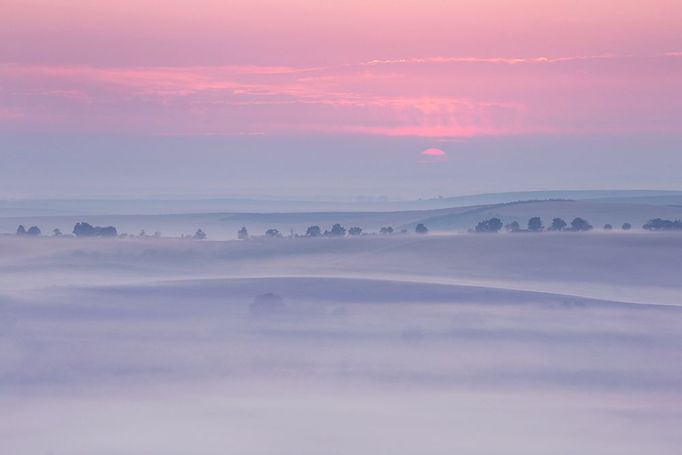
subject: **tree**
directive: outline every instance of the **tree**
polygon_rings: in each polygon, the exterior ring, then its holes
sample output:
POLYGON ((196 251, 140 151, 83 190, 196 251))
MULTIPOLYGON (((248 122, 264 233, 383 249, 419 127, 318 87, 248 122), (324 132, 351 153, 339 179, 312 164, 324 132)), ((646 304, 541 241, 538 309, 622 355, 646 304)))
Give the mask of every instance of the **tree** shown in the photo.
POLYGON ((388 235, 393 234, 394 230, 391 226, 387 226, 389 227, 381 227, 380 232, 383 235, 388 235))
POLYGON ((632 227, 633 226, 629 223, 627 222, 622 225, 622 230, 630 230, 632 227))
POLYGON ((243 240, 247 240, 249 239, 249 235, 247 230, 246 227, 242 227, 238 232, 238 239, 243 240))
POLYGON ((673 220, 675 221, 659 218, 654 219, 650 220, 645 224, 643 226, 644 229, 654 231, 680 230, 682 230, 682 220, 673 220))
POLYGON ((281 238, 282 236, 282 234, 277 229, 271 228, 273 229, 267 229, 265 233, 266 237, 273 238, 281 238))
POLYGON ((543 230, 544 228, 542 221, 540 217, 533 217, 529 219, 528 224, 528 230, 532 232, 538 232, 543 230))
POLYGON ((613 228, 613 226, 612 225, 607 223, 607 224, 604 225, 604 230, 612 230, 613 228))
POLYGON ((362 234, 362 228, 358 227, 352 227, 348 229, 348 234, 352 236, 357 236, 362 234))
POLYGON ((495 217, 490 219, 479 222, 475 228, 475 232, 482 233, 497 233, 503 226, 502 221, 498 218, 495 217))
POLYGON ((588 231, 592 229, 592 226, 584 219, 579 217, 575 217, 571 223, 571 230, 574 231, 588 231))
POLYGON ((564 230, 567 226, 567 222, 560 218, 554 218, 550 227, 549 228, 550 231, 560 231, 564 230))
POLYGON ((193 239, 198 240, 203 240, 207 238, 207 235, 200 227, 195 233, 193 237, 193 239))
POLYGON ((320 226, 316 225, 312 226, 309 226, 306 231, 306 236, 309 237, 318 237, 322 235, 320 226))
POLYGON ((58 228, 56 228, 52 230, 54 238, 55 237, 59 237, 63 235, 60 229, 58 228))
POLYGON ((26 234, 30 236, 40 236, 41 234, 41 230, 36 226, 32 226, 27 230, 26 234))
POLYGON ((505 226, 505 229, 510 232, 519 232, 521 231, 520 224, 517 222, 519 221, 513 221, 505 226))
POLYGON ((16 235, 26 235, 27 232, 24 226, 23 225, 19 225, 16 231, 16 235))
POLYGON ((426 234, 428 233, 428 229, 424 224, 420 223, 416 225, 415 232, 415 233, 420 234, 426 234))
POLYGON ((346 232, 346 230, 341 224, 335 223, 332 227, 330 231, 325 231, 325 235, 332 237, 341 237, 345 236, 346 232))
POLYGON ((93 226, 88 223, 84 222, 79 222, 74 226, 73 233, 75 235, 78 237, 91 237, 95 236, 108 237, 113 237, 117 236, 116 228, 112 226, 104 227, 97 226, 93 226))

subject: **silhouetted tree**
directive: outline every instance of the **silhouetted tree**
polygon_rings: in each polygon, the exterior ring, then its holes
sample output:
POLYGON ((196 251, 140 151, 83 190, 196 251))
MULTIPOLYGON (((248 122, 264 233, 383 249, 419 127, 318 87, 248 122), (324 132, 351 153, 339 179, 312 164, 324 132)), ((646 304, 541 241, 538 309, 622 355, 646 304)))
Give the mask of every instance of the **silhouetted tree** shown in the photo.
POLYGON ((613 228, 613 226, 612 225, 607 223, 607 224, 604 225, 604 230, 612 230, 613 228))
POLYGON ((40 236, 41 234, 41 230, 36 226, 32 226, 27 230, 26 234, 30 236, 40 236))
POLYGON ((246 240, 249 239, 249 235, 247 230, 246 227, 242 227, 238 232, 238 239, 242 240, 246 240))
POLYGON ((28 233, 23 225, 19 225, 16 231, 16 235, 25 235, 28 233))
POLYGON ((479 222, 475 228, 475 231, 479 233, 497 233, 501 229, 503 225, 500 219, 495 217, 490 219, 479 222))
POLYGON ((420 234, 426 234, 428 233, 428 229, 424 224, 420 223, 415 227, 415 233, 420 234))
POLYGON ((199 227, 193 236, 193 239, 198 240, 203 240, 207 238, 207 234, 200 228, 199 227))
POLYGON ((650 220, 645 224, 643 226, 644 229, 654 231, 680 230, 682 230, 682 220, 673 220, 675 221, 659 218, 654 219, 650 220))
POLYGON ((391 226, 387 226, 389 227, 381 227, 380 232, 383 235, 388 235, 393 234, 394 230, 391 226))
POLYGON ((53 228, 53 235, 54 237, 58 237, 63 235, 60 229, 59 228, 55 228, 54 230, 53 228))
POLYGON ((528 230, 532 232, 538 232, 543 230, 544 228, 542 221, 540 217, 533 217, 529 219, 528 224, 528 230))
POLYGON ((505 226, 505 229, 510 232, 517 232, 521 231, 520 224, 517 222, 519 221, 513 221, 505 226))
POLYGON ((309 226, 306 231, 306 236, 309 237, 318 237, 322 235, 321 229, 320 226, 315 225, 313 226, 309 226))
POLYGON ((96 226, 94 227, 88 223, 84 222, 79 222, 74 226, 73 233, 75 235, 78 237, 91 237, 95 236, 108 237, 113 237, 117 236, 117 231, 113 226, 103 227, 96 226))
POLYGON ((567 226, 567 222, 560 218, 554 218, 550 227, 549 228, 550 231, 560 231, 564 230, 567 226))
POLYGON ((592 226, 584 219, 579 217, 575 217, 571 223, 571 230, 574 231, 588 231, 592 229, 592 226))
POLYGON ((266 237, 273 238, 281 238, 282 236, 282 234, 277 229, 271 228, 273 229, 267 229, 265 233, 266 237))
POLYGON ((632 227, 633 226, 629 223, 627 222, 622 225, 622 230, 630 230, 632 227))
POLYGON ((335 223, 332 227, 330 231, 326 231, 325 234, 326 236, 335 237, 341 237, 345 236, 346 232, 346 230, 341 224, 335 223))
POLYGON ((348 234, 352 236, 357 236, 362 234, 362 228, 358 227, 352 227, 348 229, 348 234))

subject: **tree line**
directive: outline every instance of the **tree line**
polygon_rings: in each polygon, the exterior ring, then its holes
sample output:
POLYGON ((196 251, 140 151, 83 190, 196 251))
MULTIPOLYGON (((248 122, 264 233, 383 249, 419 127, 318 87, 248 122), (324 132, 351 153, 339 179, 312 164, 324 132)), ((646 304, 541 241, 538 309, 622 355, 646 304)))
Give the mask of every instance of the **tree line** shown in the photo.
MULTIPOLYGON (((518 221, 513 221, 505 225, 500 218, 495 217, 478 222, 470 232, 483 233, 496 233, 504 229, 509 232, 540 232, 544 231, 557 232, 584 232, 592 230, 593 226, 585 219, 581 217, 575 217, 569 224, 562 218, 553 218, 549 226, 545 227, 543 220, 539 217, 531 217, 524 228, 518 221)), ((375 232, 367 233, 361 228, 356 226, 346 228, 339 223, 335 223, 330 228, 324 230, 318 225, 309 226, 304 235, 297 235, 292 230, 288 237, 303 238, 324 237, 328 238, 351 237, 367 235, 378 235, 375 232)), ((114 226, 94 226, 86 222, 77 222, 71 233, 76 237, 103 237, 107 238, 120 237, 135 237, 134 235, 120 234, 114 226)), ((645 223, 642 228, 649 231, 677 231, 682 230, 682 219, 670 220, 659 218, 654 218, 645 223)), ((16 231, 17 236, 37 237, 42 235, 41 229, 37 226, 31 226, 27 229, 24 225, 19 225, 16 231)), ((408 234, 407 229, 396 230, 391 226, 383 226, 378 230, 379 235, 408 234)), ((192 235, 182 235, 181 239, 205 240, 208 234, 200 228, 192 235)), ((285 237, 277 228, 270 228, 265 231, 262 237, 269 238, 280 238, 285 237)), ((422 235, 429 233, 429 229, 423 223, 419 223, 415 226, 414 233, 422 235)), ((246 227, 242 227, 237 234, 238 239, 245 240, 252 237, 246 227)), ((160 231, 148 236, 143 229, 137 237, 144 238, 161 238, 160 231)), ((52 237, 60 237, 64 236, 60 229, 56 228, 52 232, 52 237)), ((631 223, 626 223, 621 224, 621 229, 625 231, 632 229, 631 223)), ((605 224, 602 229, 607 230, 615 229, 612 224, 605 224)))
MULTIPOLYGON (((366 233, 361 227, 354 226, 347 229, 338 222, 328 229, 324 230, 318 225, 309 226, 306 230, 305 234, 301 235, 296 234, 292 231, 288 237, 301 238, 326 238, 352 237, 368 235, 376 235, 376 233, 366 233)), ((391 226, 385 226, 380 228, 379 235, 408 234, 408 229, 402 229, 398 231, 391 226)), ((285 236, 277 229, 273 228, 265 230, 264 238, 281 238, 285 236)), ((428 234, 429 230, 422 222, 416 225, 414 232, 421 235, 428 234)), ((242 227, 237 234, 238 239, 243 240, 251 238, 246 227, 242 227)))
MULTIPOLYGON (((330 229, 322 231, 319 225, 308 226, 305 235, 297 235, 291 232, 290 237, 337 237, 371 235, 375 233, 365 233, 362 228, 355 226, 347 229, 337 222, 330 229)), ((79 222, 73 227, 72 234, 76 237, 116 237, 127 238, 135 235, 119 234, 114 226, 94 226, 86 222, 79 222)), ((32 226, 26 229, 23 225, 19 225, 15 235, 35 237, 41 236, 42 232, 38 226, 32 226)), ((180 239, 187 239, 202 240, 207 239, 207 233, 200 228, 192 235, 182 235, 180 239)), ((379 234, 384 235, 391 235, 395 233, 405 234, 409 232, 405 229, 397 231, 391 226, 380 227, 379 234)), ((278 229, 270 228, 265 231, 263 237, 270 238, 280 238, 285 236, 278 229)), ((238 239, 243 240, 251 238, 246 227, 242 227, 237 234, 238 239)), ((415 228, 415 234, 428 234, 428 228, 422 223, 418 223, 415 228)), ((137 237, 142 238, 161 238, 160 232, 149 235, 142 229, 137 237)), ((65 236, 57 227, 53 232, 53 237, 61 237, 65 236)))
MULTIPOLYGON (((504 225, 501 219, 497 217, 493 217, 479 222, 471 231, 479 233, 496 233, 503 229, 509 232, 537 232, 548 231, 559 232, 563 231, 568 232, 584 232, 592 230, 593 227, 586 219, 579 217, 574 218, 569 224, 562 218, 553 218, 551 224, 545 228, 541 217, 533 217, 529 219, 524 229, 517 220, 504 225)), ((648 221, 641 227, 646 230, 657 231, 682 230, 682 220, 676 220, 675 221, 656 218, 648 221)), ((632 224, 627 222, 621 225, 622 230, 627 231, 632 229, 632 224)), ((603 227, 604 230, 614 230, 614 225, 606 223, 603 227)))

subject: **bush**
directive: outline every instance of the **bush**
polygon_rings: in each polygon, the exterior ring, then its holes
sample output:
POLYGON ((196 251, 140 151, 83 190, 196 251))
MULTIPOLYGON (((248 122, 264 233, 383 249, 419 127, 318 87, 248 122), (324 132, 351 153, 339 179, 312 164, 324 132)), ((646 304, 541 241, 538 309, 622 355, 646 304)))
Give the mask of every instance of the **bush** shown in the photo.
POLYGON ((610 224, 605 224, 604 226, 604 230, 612 230, 613 228, 614 227, 610 224))
POLYGON ((389 227, 381 227, 380 232, 383 235, 388 235, 393 234, 394 230, 391 226, 387 226, 389 227))
POLYGON ((626 222, 622 226, 622 230, 629 230, 633 227, 632 226, 631 224, 626 222))

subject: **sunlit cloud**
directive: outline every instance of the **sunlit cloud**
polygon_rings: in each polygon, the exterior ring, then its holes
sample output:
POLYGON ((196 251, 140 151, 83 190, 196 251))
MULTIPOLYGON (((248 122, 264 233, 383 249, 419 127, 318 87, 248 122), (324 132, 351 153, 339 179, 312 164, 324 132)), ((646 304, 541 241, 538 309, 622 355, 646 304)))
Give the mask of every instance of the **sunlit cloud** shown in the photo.
POLYGON ((621 56, 607 54, 603 55, 574 56, 562 57, 546 57, 542 56, 538 57, 519 58, 501 57, 470 57, 448 56, 442 56, 419 58, 377 59, 369 61, 364 64, 368 65, 403 64, 436 63, 460 63, 483 64, 502 64, 509 65, 532 64, 555 63, 588 60, 604 60, 622 58, 627 58, 627 56, 621 56))
POLYGON ((670 78, 669 71, 682 73, 677 51, 644 58, 610 55, 517 58, 437 57, 374 60, 363 63, 311 67, 243 65, 164 67, 99 67, 83 65, 32 65, 12 63, 0 64, 0 85, 3 95, 0 116, 6 122, 2 129, 129 132, 152 134, 356 134, 453 138, 487 135, 615 133, 619 131, 682 132, 682 104, 667 95, 682 90, 682 78, 670 78), (665 110, 655 109, 656 104, 668 106, 665 110), (658 71, 665 64, 665 72, 658 71))

